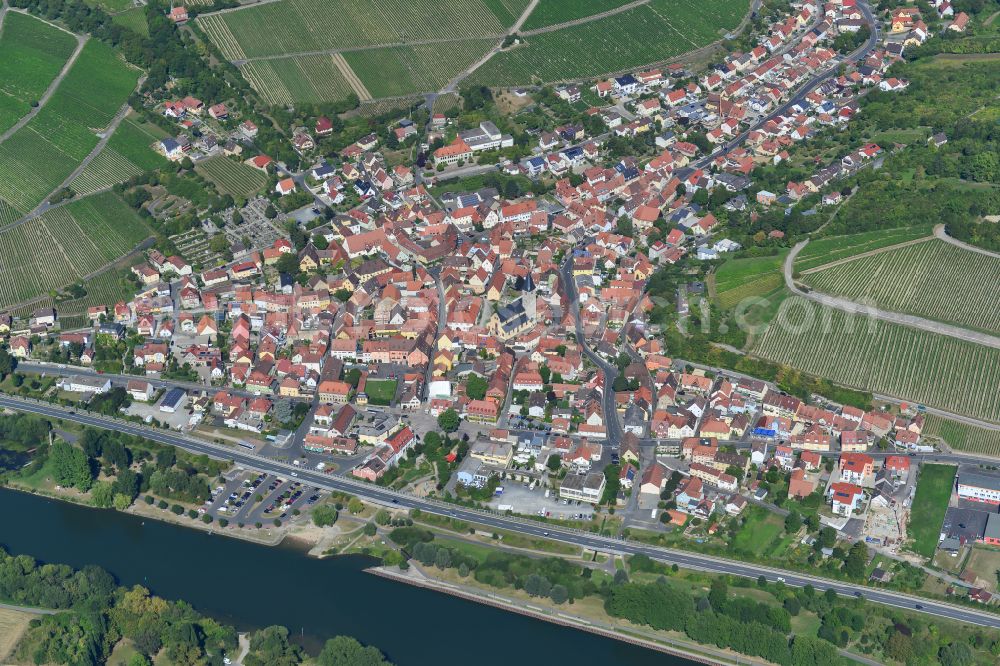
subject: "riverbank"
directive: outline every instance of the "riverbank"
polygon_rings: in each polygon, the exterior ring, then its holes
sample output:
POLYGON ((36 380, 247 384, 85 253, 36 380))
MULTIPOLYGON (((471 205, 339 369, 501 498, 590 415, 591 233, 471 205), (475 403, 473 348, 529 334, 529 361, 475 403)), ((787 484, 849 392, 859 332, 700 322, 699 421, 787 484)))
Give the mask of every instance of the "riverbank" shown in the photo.
POLYGON ((769 662, 753 659, 744 655, 661 636, 655 638, 640 636, 638 632, 651 633, 640 628, 627 628, 601 623, 555 609, 549 609, 501 596, 485 589, 467 585, 461 586, 431 577, 412 565, 406 572, 393 567, 376 566, 364 570, 370 574, 414 586, 435 591, 505 611, 608 638, 631 645, 667 654, 704 664, 768 666, 769 662))

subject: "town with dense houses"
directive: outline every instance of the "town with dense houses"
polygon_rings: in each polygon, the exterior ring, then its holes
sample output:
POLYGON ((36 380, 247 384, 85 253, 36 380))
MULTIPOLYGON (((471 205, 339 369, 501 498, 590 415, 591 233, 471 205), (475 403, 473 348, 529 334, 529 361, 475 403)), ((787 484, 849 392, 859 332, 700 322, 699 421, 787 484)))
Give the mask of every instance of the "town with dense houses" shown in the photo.
MULTIPOLYGON (((924 518, 913 509, 923 461, 950 452, 927 424, 933 411, 915 398, 870 395, 863 409, 850 385, 810 384, 703 363, 668 341, 712 316, 713 262, 788 248, 785 230, 738 235, 733 220, 788 217, 808 200, 808 214, 829 217, 853 192, 843 184, 905 148, 898 140, 866 138, 846 152, 812 150, 816 138, 851 131, 869 94, 903 94, 911 83, 893 73, 907 52, 934 38, 925 18, 947 34, 964 32, 971 18, 945 1, 901 5, 876 16, 866 0, 793 0, 759 32, 711 64, 663 63, 599 78, 504 91, 504 102, 546 125, 501 127, 485 113, 434 110, 370 123, 372 131, 332 150, 329 141, 344 121, 322 110, 285 128, 284 157, 259 149, 257 124, 236 112, 232 99, 144 98, 145 105, 169 131, 150 146, 179 170, 223 161, 260 185, 182 231, 136 249, 123 269, 131 296, 63 317, 59 300, 0 314, 0 337, 22 373, 52 381, 31 396, 75 409, 112 404, 111 416, 364 485, 508 516, 620 535, 641 533, 649 544, 697 550, 707 544, 756 560, 835 572, 855 544, 867 547, 866 580, 881 585, 925 565, 910 549, 924 518), (756 526, 792 525, 776 550, 755 550, 746 534, 756 526), (652 287, 665 273, 678 285, 666 293, 652 287), (794 163, 796 179, 772 178, 794 163)), ((970 459, 953 473, 943 523, 931 526, 933 572, 952 600, 995 605, 997 580, 940 574, 941 562, 965 557, 975 546, 1000 546, 1000 473, 970 459)), ((143 214, 160 221, 196 209, 153 186, 143 214)), ((217 489, 201 513, 246 516, 259 480, 236 502, 217 489)), ((285 505, 305 508, 321 497, 302 487, 285 505)), ((188 10, 178 5, 168 18, 186 25, 188 10)), ((949 138, 938 133, 927 142, 940 148, 949 138)))

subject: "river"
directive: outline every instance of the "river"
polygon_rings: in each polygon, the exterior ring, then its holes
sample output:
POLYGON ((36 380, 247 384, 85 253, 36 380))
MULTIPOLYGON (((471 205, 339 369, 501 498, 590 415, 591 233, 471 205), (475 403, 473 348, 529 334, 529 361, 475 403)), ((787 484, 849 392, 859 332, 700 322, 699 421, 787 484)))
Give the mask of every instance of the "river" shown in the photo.
POLYGON ((693 662, 427 590, 373 576, 362 571, 373 561, 355 556, 318 559, 306 556, 302 549, 288 545, 269 547, 108 510, 98 510, 0 488, 0 504, 3 508, 0 542, 10 553, 30 555, 41 561, 68 564, 77 568, 94 563, 114 574, 122 585, 142 584, 161 597, 188 600, 197 610, 245 630, 276 624, 286 625, 312 652, 326 639, 342 633, 379 647, 397 666, 476 663, 482 666, 502 666, 550 663, 555 659, 574 664, 626 664, 630 666, 688 665, 693 662))

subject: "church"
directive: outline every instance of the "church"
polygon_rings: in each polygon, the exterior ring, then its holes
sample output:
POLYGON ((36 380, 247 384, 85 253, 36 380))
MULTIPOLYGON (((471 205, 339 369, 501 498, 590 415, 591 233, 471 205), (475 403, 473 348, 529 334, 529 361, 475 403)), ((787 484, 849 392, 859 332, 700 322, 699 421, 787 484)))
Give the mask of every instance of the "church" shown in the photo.
POLYGON ((492 315, 489 322, 489 329, 491 334, 504 341, 508 340, 532 328, 536 321, 536 287, 530 274, 525 278, 521 290, 521 295, 508 305, 499 306, 492 315))

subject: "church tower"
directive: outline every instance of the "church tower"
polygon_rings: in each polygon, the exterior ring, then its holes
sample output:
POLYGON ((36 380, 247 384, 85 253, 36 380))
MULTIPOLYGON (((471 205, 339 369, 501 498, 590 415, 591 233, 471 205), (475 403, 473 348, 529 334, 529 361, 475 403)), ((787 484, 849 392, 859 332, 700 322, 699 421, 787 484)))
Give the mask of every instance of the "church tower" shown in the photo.
POLYGON ((530 272, 524 282, 521 298, 526 317, 533 324, 536 320, 536 287, 530 272))

